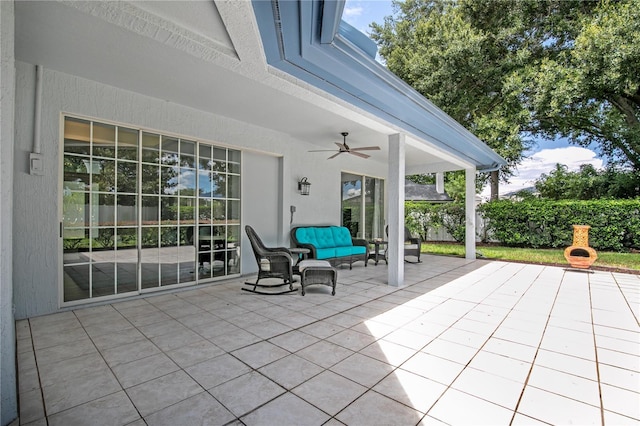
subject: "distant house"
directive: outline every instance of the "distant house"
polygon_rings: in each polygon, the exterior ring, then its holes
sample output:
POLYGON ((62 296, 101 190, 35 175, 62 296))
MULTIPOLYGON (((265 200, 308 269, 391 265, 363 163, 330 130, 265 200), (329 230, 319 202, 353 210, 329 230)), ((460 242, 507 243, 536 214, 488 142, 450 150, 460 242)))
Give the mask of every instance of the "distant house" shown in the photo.
POLYGON ((436 184, 419 184, 405 179, 405 201, 427 201, 433 203, 444 203, 454 201, 444 190, 440 191, 439 192, 436 184))

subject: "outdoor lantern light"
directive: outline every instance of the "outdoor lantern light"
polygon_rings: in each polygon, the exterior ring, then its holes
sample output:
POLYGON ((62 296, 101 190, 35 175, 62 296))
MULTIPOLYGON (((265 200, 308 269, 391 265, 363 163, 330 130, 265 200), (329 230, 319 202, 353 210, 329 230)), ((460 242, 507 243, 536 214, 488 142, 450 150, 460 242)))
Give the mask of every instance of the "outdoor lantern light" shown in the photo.
POLYGON ((303 177, 298 183, 298 191, 299 189, 301 195, 309 195, 310 187, 311 183, 307 181, 307 177, 303 177))

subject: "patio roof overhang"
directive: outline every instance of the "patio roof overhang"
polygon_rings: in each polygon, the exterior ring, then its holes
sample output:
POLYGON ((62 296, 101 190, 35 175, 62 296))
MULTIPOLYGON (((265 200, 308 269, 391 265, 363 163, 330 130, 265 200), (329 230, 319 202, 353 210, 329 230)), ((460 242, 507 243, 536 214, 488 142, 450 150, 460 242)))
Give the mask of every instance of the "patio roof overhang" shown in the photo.
MULTIPOLYGON (((374 43, 360 32, 341 20, 345 0, 282 1, 278 0, 267 1, 253 0, 253 6, 260 31, 267 61, 270 65, 347 102, 389 123, 407 133, 410 147, 423 151, 430 151, 443 161, 429 164, 429 171, 444 171, 472 166, 481 171, 491 171, 497 169, 506 162, 483 142, 375 60, 377 49, 374 43)), ((424 172, 420 163, 408 161, 407 172, 424 172)))
POLYGON ((475 168, 479 170, 498 167, 504 161, 465 129, 374 60, 376 45, 364 35, 340 20, 344 2, 313 1, 200 2, 157 2, 83 2, 33 1, 16 3, 16 59, 139 93, 289 134, 293 140, 304 141, 323 149, 332 148, 341 131, 349 131, 352 142, 382 147, 369 161, 387 162, 388 135, 399 133, 407 134, 406 174, 475 168), (278 30, 273 10, 274 4, 284 13, 278 30), (278 40, 284 40, 283 50, 279 47, 278 40))

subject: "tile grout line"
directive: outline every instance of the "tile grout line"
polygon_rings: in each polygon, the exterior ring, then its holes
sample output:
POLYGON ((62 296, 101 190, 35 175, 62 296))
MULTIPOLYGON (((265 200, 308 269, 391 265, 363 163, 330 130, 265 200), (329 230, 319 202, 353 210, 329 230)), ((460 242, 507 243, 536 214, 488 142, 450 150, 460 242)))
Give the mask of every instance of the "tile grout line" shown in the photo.
MULTIPOLYGON (((556 292, 553 303, 549 311, 542 335, 541 335, 533 358, 531 362, 531 365, 524 382, 521 393, 515 406, 513 412, 513 416, 510 422, 511 426, 515 420, 515 417, 518 412, 518 409, 521 403, 533 370, 542 342, 551 318, 551 313, 552 313, 558 298, 566 272, 566 269, 562 275, 560 282, 557 287, 556 292)), ((528 416, 530 417, 535 419, 535 417, 528 416)), ((538 275, 537 279, 541 275, 538 275)), ((535 420, 543 421, 539 419, 535 420)))
MULTIPOLYGON (((604 405, 602 394, 602 386, 600 374, 599 360, 598 355, 596 334, 595 330, 594 319, 593 311, 594 311, 593 301, 592 284, 589 275, 588 277, 589 303, 590 313, 591 327, 594 349, 595 362, 596 374, 598 386, 598 394, 600 405, 601 425, 605 426, 604 405)), ((622 294, 622 295, 624 299, 624 294, 622 294)))

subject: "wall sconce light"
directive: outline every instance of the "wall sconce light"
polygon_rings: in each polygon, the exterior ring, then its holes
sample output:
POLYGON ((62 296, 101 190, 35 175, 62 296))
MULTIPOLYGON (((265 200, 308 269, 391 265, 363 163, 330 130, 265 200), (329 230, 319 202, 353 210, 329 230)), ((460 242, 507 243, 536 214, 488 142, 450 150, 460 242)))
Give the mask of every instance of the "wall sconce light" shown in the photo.
POLYGON ((307 181, 307 177, 303 177, 298 183, 298 191, 299 189, 301 195, 309 195, 310 187, 311 183, 307 181))

